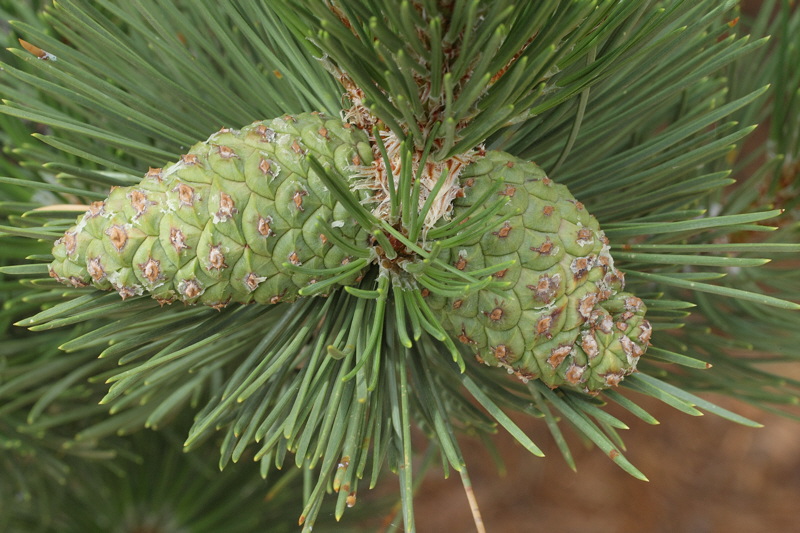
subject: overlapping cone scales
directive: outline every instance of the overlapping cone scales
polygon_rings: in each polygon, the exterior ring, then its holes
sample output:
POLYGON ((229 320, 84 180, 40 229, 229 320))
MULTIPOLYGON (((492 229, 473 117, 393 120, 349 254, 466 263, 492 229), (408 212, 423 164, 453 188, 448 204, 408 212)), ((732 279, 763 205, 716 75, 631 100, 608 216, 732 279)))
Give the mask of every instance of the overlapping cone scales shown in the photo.
MULTIPOLYGON (((299 290, 329 278, 355 259, 323 235, 320 218, 353 248, 367 250, 373 242, 310 168, 309 155, 356 189, 374 155, 364 132, 323 115, 310 113, 254 123, 239 130, 223 129, 195 146, 171 166, 150 169, 137 186, 113 188, 107 200, 94 203, 54 245, 51 276, 68 284, 116 291, 124 298, 147 293, 164 303, 179 301, 222 307, 232 302, 268 304, 296 300, 299 290)), ((524 380, 536 378, 553 387, 565 385, 592 392, 617 384, 632 371, 649 343, 650 329, 642 300, 622 291, 624 280, 613 264, 607 241, 597 222, 563 185, 552 183, 536 165, 499 152, 490 152, 464 169, 460 177, 463 194, 455 200, 451 217, 458 219, 479 200, 484 202, 472 216, 493 204, 498 196, 489 194, 501 179, 498 195, 506 199, 489 230, 442 252, 442 259, 466 273, 513 260, 513 265, 494 274, 511 287, 502 291, 481 290, 461 297, 425 296, 450 336, 473 348, 477 358, 487 364, 504 367, 524 380)), ((355 270, 318 293, 325 295, 341 285, 356 285, 364 270, 355 270)))
MULTIPOLYGON (((650 325, 644 318, 645 306, 639 298, 623 292, 623 277, 614 267, 606 238, 597 222, 563 185, 555 184, 535 165, 499 152, 488 152, 484 158, 469 166, 462 175, 464 196, 456 200, 453 217, 467 209, 499 180, 504 180, 498 194, 508 197, 508 201, 496 216, 495 229, 444 252, 442 257, 458 269, 467 273, 514 259, 514 265, 495 274, 497 278, 511 283, 510 289, 497 293, 484 289, 468 296, 446 298, 429 294, 427 299, 451 335, 472 348, 477 358, 487 364, 504 367, 524 380, 538 378, 551 387, 568 386, 591 392, 615 385, 634 370, 649 341, 650 325)), ((497 197, 486 200, 486 208, 497 197)))
MULTIPOLYGON (((123 298, 146 293, 163 302, 181 301, 221 307, 230 302, 263 304, 295 300, 299 289, 322 280, 288 268, 286 264, 303 265, 312 269, 331 268, 346 264, 352 259, 319 231, 318 217, 340 228, 342 235, 356 247, 367 248, 367 236, 309 168, 308 155, 312 155, 335 176, 350 177, 353 166, 370 163, 372 156, 368 140, 362 131, 315 112, 254 123, 239 130, 224 129, 194 146, 173 165, 150 169, 137 186, 113 188, 107 200, 95 203, 54 246, 51 276, 73 285, 118 291, 123 298)), ((354 284, 358 273, 340 283, 354 284)))

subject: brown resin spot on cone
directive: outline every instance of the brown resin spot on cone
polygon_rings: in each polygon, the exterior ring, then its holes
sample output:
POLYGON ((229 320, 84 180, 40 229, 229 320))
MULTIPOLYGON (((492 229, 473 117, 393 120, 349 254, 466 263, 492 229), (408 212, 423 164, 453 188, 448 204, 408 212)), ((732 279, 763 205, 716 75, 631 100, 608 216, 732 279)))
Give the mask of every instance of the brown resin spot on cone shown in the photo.
POLYGON ((274 177, 277 173, 277 165, 272 161, 261 156, 258 166, 261 173, 266 176, 274 177))
POLYGON ((150 167, 145 175, 145 178, 158 182, 163 182, 163 168, 158 168, 150 167))
POLYGON ((547 359, 548 364, 554 369, 558 367, 566 358, 570 353, 573 348, 569 345, 561 345, 551 350, 550 355, 547 359))
POLYGON ((259 124, 259 125, 255 127, 253 131, 260 137, 262 142, 270 143, 275 139, 276 135, 275 131, 269 128, 263 124, 259 124))
POLYGON ((199 296, 203 293, 203 289, 200 283, 197 279, 184 279, 179 283, 178 288, 179 292, 187 299, 191 299, 195 298, 199 296))
POLYGON ((510 185, 506 185, 505 189, 496 194, 501 195, 509 197, 513 197, 516 191, 516 187, 514 187, 510 185))
POLYGON ((57 274, 57 273, 53 268, 49 268, 49 276, 54 279, 60 283, 64 283, 65 282, 65 278, 63 278, 57 274))
POLYGON ((96 282, 102 281, 106 277, 106 273, 102 265, 99 257, 95 257, 88 260, 87 263, 87 271, 93 280, 96 282))
POLYGON ((117 286, 116 289, 118 293, 123 300, 139 295, 141 292, 139 288, 134 286, 117 286))
POLYGON ((575 385, 580 383, 582 377, 586 367, 572 363, 567 370, 565 374, 565 378, 570 384, 575 385))
POLYGON ((583 331, 581 341, 581 347, 588 357, 592 359, 599 355, 599 347, 596 339, 592 331, 583 331))
POLYGON ((295 192, 292 197, 294 203, 297 209, 303 213, 304 209, 302 205, 303 201, 303 197, 308 195, 308 192, 305 190, 301 190, 295 192))
POLYGON ((238 213, 238 209, 235 207, 234 202, 231 196, 223 192, 220 192, 220 209, 216 213, 216 217, 220 222, 224 222, 233 217, 234 214, 238 213))
POLYGON ((296 251, 292 251, 287 258, 289 262, 296 266, 298 266, 302 265, 302 263, 299 259, 299 257, 296 251))
POLYGON ((144 263, 139 263, 138 266, 144 277, 151 283, 155 283, 160 280, 165 278, 161 275, 160 266, 160 261, 154 259, 151 257, 144 263))
POLYGON ((89 207, 85 214, 85 218, 94 218, 101 215, 105 212, 105 201, 94 201, 89 207))
POLYGON ((604 374, 600 375, 604 380, 606 386, 610 387, 614 386, 618 386, 620 382, 624 379, 625 375, 622 371, 618 372, 611 372, 604 374))
POLYGON ((578 232, 576 242, 580 245, 587 245, 593 243, 594 233, 590 228, 581 228, 578 232))
POLYGON ((462 299, 458 299, 458 300, 453 301, 452 305, 452 309, 458 309, 463 305, 463 301, 462 299))
POLYGON ((188 166, 196 165, 200 165, 200 160, 196 154, 185 154, 180 156, 180 160, 182 163, 188 166))
POLYGON ((578 305, 578 310, 580 315, 587 321, 591 316, 591 314, 598 300, 598 296, 597 293, 590 293, 585 296, 579 300, 578 305))
POLYGON ((264 277, 259 277, 255 272, 251 272, 244 277, 243 281, 249 292, 255 291, 260 283, 267 279, 264 277))
POLYGON ((328 140, 329 136, 328 135, 328 130, 324 127, 320 127, 317 132, 319 136, 326 140, 328 140))
POLYGON ((209 265, 208 270, 214 269, 219 271, 220 270, 229 267, 225 262, 225 258, 221 250, 221 245, 216 245, 210 247, 208 258, 209 265))
POLYGON ((531 380, 536 378, 537 374, 530 371, 526 369, 515 369, 513 373, 518 379, 524 383, 526 383, 531 380))
POLYGON ((259 217, 257 224, 257 230, 260 235, 267 237, 274 235, 274 233, 271 228, 273 220, 271 216, 265 217, 259 217))
POLYGON ((269 299, 270 304, 277 304, 281 302, 287 291, 285 290, 281 293, 273 296, 269 299))
POLYGON ((640 298, 633 296, 629 296, 624 299, 624 304, 627 311, 634 313, 638 312, 641 308, 643 304, 642 300, 640 298))
POLYGON ((493 277, 497 279, 499 279, 504 278, 504 277, 507 273, 509 269, 507 268, 505 268, 493 274, 493 277))
POLYGON ((118 252, 122 252, 126 245, 128 240, 127 230, 121 225, 112 225, 104 232, 109 238, 112 244, 118 252))
POLYGON ((185 237, 183 233, 180 229, 175 227, 171 227, 169 240, 173 247, 175 248, 176 252, 180 254, 181 251, 189 248, 185 241, 185 237))
POLYGON ((575 281, 579 281, 588 275, 589 270, 592 268, 594 261, 594 256, 589 256, 585 257, 580 257, 576 258, 571 262, 570 267, 575 281))
POLYGON ((502 363, 507 364, 508 357, 514 354, 511 349, 507 345, 503 344, 497 344, 499 345, 490 348, 491 351, 496 360, 502 363))
POLYGON ((485 316, 491 321, 496 322, 502 320, 504 315, 504 311, 500 305, 488 312, 484 312, 485 316))
POLYGON ((646 346, 648 345, 651 337, 652 331, 652 327, 648 320, 643 320, 639 326, 640 332, 639 336, 637 337, 640 343, 646 346))
POLYGON ((499 238, 507 238, 513 228, 512 227, 509 221, 505 221, 500 229, 495 232, 491 233, 499 238))
POLYGON ((461 332, 457 337, 459 341, 465 344, 478 344, 474 340, 469 337, 466 333, 465 327, 462 324, 461 332))
POLYGON ((463 271, 466 267, 468 263, 468 262, 464 256, 465 255, 459 254, 459 258, 454 264, 455 268, 456 268, 463 271))
POLYGON ((600 312, 596 315, 593 311, 593 319, 592 321, 595 328, 606 334, 610 334, 612 330, 613 324, 613 320, 611 316, 607 314, 600 312))
POLYGON ((195 195, 194 190, 191 186, 181 183, 172 189, 172 192, 177 192, 181 207, 182 206, 192 207, 194 203, 195 199, 195 195))
POLYGON ((598 258, 598 262, 601 266, 603 269, 604 273, 607 273, 611 267, 611 261, 609 256, 605 254, 601 254, 598 258))
POLYGON ((305 155, 307 151, 303 148, 301 143, 299 139, 295 139, 292 143, 291 148, 294 153, 299 156, 303 156, 305 155))
POLYGON ((536 335, 542 336, 542 335, 549 339, 553 336, 550 331, 553 321, 553 316, 548 314, 540 317, 536 324, 535 329, 536 335))
POLYGON ((545 274, 541 274, 536 285, 527 285, 526 287, 534 292, 534 299, 545 304, 550 303, 558 290, 560 285, 560 275, 556 274, 552 276, 545 274))
POLYGON ((89 286, 89 283, 85 282, 81 279, 75 276, 71 276, 68 278, 68 282, 73 286, 77 288, 80 288, 89 286))
POLYGON ((156 205, 156 202, 148 201, 147 196, 142 190, 133 189, 125 195, 130 201, 130 203, 135 212, 134 219, 137 219, 144 214, 145 214, 150 205, 156 205))
POLYGON ((549 256, 555 247, 549 237, 546 237, 544 242, 540 246, 536 247, 530 247, 530 250, 536 252, 541 255, 545 256, 549 256))
POLYGON ((68 255, 72 255, 76 252, 77 246, 77 231, 67 231, 62 237, 57 240, 55 244, 63 244, 68 255))
POLYGON ((612 269, 613 270, 608 271, 603 278, 603 284, 610 287, 619 284, 622 286, 624 286, 622 279, 619 274, 621 273, 612 269))
POLYGON ((228 160, 239 157, 233 149, 227 146, 221 145, 217 146, 217 151, 220 157, 220 158, 228 160))
POLYGON ((633 364, 643 353, 643 349, 635 343, 628 337, 624 335, 620 337, 620 343, 625 353, 628 360, 629 364, 633 364))
POLYGON ((228 305, 232 297, 228 297, 228 299, 214 303, 210 303, 206 304, 218 311, 220 311, 228 305))
POLYGON ((542 208, 542 213, 545 217, 549 217, 554 213, 555 209, 556 208, 552 205, 547 205, 542 208))
MULTIPOLYGON (((552 333, 550 329, 556 322, 559 316, 565 310, 566 304, 559 307, 552 310, 548 315, 544 315, 540 321, 547 317, 550 319, 547 323, 547 329, 541 333, 548 339, 552 338, 552 333)), ((537 325, 538 328, 538 322, 537 325)))

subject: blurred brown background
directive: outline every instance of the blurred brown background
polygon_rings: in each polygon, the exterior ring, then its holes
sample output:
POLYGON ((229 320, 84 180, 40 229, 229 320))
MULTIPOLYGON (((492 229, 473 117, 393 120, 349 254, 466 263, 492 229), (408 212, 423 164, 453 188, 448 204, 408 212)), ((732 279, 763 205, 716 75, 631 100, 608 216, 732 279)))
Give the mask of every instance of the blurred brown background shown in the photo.
MULTIPOLYGON (((631 429, 622 434, 628 448, 627 457, 651 480, 645 483, 628 476, 596 448, 585 448, 578 439, 568 437, 578 466, 577 473, 567 468, 543 423, 532 421, 520 424, 544 450, 546 458, 533 457, 505 434, 496 439, 507 466, 507 474, 499 477, 490 457, 477 440, 463 443, 466 459, 487 530, 492 533, 553 532, 634 533, 726 533, 800 530, 800 423, 764 413, 730 400, 711 398, 716 402, 766 425, 758 429, 745 428, 711 415, 693 418, 653 401, 641 403, 662 423, 655 427, 618 413, 631 429)), ((418 531, 471 532, 475 530, 458 474, 443 481, 440 471, 430 474, 417 501, 418 531)))

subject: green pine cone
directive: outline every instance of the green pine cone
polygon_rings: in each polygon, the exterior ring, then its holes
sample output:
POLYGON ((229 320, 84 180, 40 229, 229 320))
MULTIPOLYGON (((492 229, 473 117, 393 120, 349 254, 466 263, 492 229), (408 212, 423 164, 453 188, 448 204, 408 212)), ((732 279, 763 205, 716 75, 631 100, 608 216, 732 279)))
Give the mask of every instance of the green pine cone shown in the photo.
MULTIPOLYGON (((639 298, 623 292, 624 278, 614 267, 607 240, 598 223, 564 186, 554 183, 534 164, 495 150, 467 167, 460 178, 464 195, 455 201, 453 217, 457 217, 502 179, 500 194, 509 198, 496 217, 495 229, 444 252, 442 258, 466 273, 511 260, 516 260, 514 265, 495 274, 496 278, 512 283, 501 295, 485 289, 464 297, 445 297, 428 294, 427 300, 450 335, 473 348, 477 359, 489 365, 501 366, 524 380, 539 378, 550 387, 569 386, 592 393, 616 384, 635 369, 638 360, 648 345, 651 327, 644 318, 645 306, 639 298)), ((496 199, 489 198, 482 207, 486 207, 496 199)))
MULTIPOLYGON (((310 169, 307 155, 312 155, 334 174, 349 178, 353 167, 371 163, 372 153, 367 136, 356 128, 315 112, 253 123, 239 130, 223 129, 194 147, 177 162, 162 169, 150 169, 137 186, 113 188, 107 200, 95 203, 54 245, 50 275, 63 283, 118 291, 123 298, 148 293, 163 303, 179 301, 221 307, 230 302, 265 304, 296 300, 299 289, 323 280, 326 276, 315 277, 290 266, 299 264, 310 269, 331 269, 348 263, 352 258, 322 235, 317 226, 319 217, 340 228, 343 237, 360 249, 368 247, 368 237, 310 169)), ((339 284, 353 284, 361 273, 354 273, 352 278, 340 280, 339 284)), ((319 294, 329 294, 334 285, 319 294)))

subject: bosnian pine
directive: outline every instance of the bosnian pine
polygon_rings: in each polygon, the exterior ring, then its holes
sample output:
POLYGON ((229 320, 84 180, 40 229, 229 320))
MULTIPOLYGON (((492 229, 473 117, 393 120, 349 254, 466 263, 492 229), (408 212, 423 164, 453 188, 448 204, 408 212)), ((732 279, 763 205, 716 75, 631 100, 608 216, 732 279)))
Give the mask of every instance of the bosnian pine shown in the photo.
MULTIPOLYGON (((12 427, 35 457, 50 458, 47 437, 97 459, 127 445, 115 436, 150 428, 182 437, 185 450, 218 449, 220 468, 242 459, 255 460, 263 477, 292 463, 303 472, 299 523, 310 532, 328 499, 337 521, 389 467, 399 477, 403 528, 414 531, 415 450, 411 434, 422 433, 431 444, 421 469, 436 456, 461 476, 479 531, 484 529, 458 440, 461 433, 508 431, 534 455, 542 452, 508 415, 542 417, 570 466, 575 466, 560 428, 567 423, 631 475, 646 479, 625 457, 617 430, 627 426, 602 408, 613 403, 654 424, 630 392, 644 393, 692 415, 706 410, 747 426, 757 424, 693 394, 708 389, 771 408, 797 399, 798 386, 730 354, 743 346, 794 361, 798 299, 796 271, 775 276, 767 261, 800 253, 784 208, 795 206, 793 191, 776 185, 796 174, 797 140, 797 77, 780 67, 794 53, 799 16, 784 6, 774 24, 766 13, 751 23, 754 39, 736 34, 737 2, 575 0, 570 2, 398 1, 390 6, 357 0, 251 2, 63 0, 55 4, 0 2, 11 22, 0 84, 5 177, 0 177, 2 333, 9 350, 2 369, 0 428, 12 427), (736 146, 773 110, 769 163, 732 193, 730 172, 753 162, 736 146)), ((50 476, 63 477, 62 463, 53 460, 50 476)), ((295 487, 286 473, 276 487, 295 487)))

